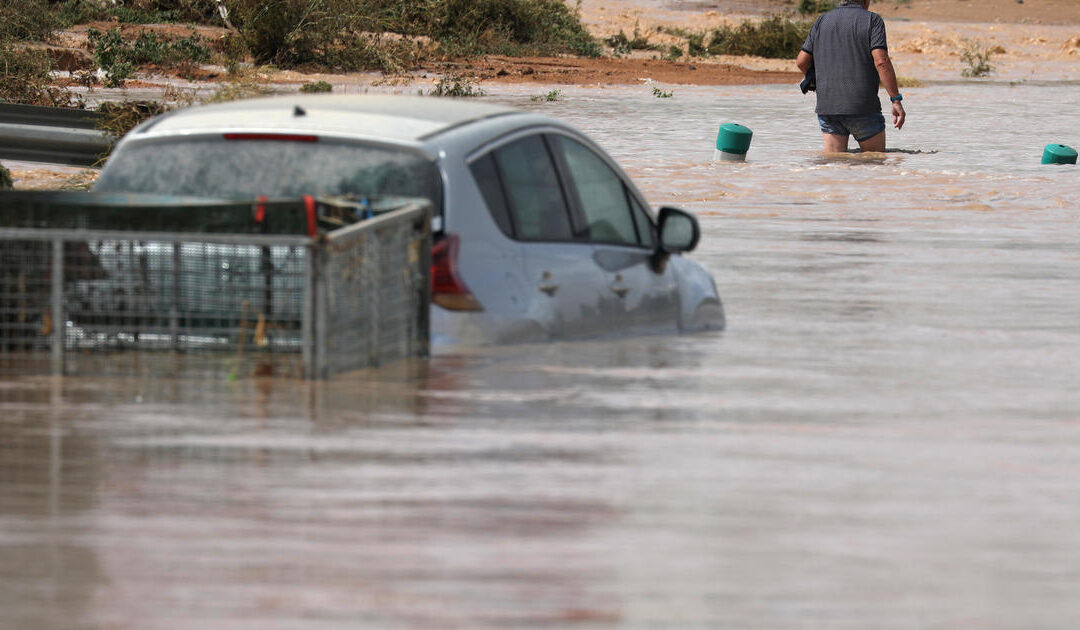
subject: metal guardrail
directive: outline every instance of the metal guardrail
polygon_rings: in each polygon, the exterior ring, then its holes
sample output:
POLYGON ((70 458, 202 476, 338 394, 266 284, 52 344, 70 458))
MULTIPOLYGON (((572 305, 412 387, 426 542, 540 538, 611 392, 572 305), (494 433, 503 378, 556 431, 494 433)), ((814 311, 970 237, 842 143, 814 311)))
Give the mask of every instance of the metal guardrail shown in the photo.
POLYGON ((114 375, 213 376, 283 375, 321 378, 406 357, 427 355, 429 341, 431 210, 426 200, 400 200, 395 209, 354 224, 313 234, 245 234, 24 227, 0 227, 0 375, 33 373, 114 375))
POLYGON ((109 148, 110 138, 102 131, 95 126, 103 116, 97 112, 83 110, 0 103, 0 159, 28 161, 79 166, 92 166, 98 163, 109 148))

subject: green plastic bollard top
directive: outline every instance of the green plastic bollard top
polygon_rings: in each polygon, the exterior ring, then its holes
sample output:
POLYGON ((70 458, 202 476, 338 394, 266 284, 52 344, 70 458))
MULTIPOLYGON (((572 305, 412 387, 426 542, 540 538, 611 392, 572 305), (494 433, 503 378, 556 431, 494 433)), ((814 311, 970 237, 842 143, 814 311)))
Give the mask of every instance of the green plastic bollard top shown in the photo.
POLYGON ((716 144, 716 149, 723 152, 742 155, 747 153, 750 146, 753 134, 752 130, 742 125, 735 123, 725 123, 720 126, 716 144))
POLYGON ((1077 151, 1070 147, 1062 144, 1050 144, 1045 147, 1042 159, 1042 164, 1077 164, 1077 151))

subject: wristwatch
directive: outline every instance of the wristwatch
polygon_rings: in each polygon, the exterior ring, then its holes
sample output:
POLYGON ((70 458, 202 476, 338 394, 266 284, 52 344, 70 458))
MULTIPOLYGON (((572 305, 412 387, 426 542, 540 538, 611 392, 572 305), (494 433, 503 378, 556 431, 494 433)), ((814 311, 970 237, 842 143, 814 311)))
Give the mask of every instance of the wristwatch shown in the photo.
POLYGON ((896 97, 890 97, 890 101, 893 102, 898 102, 903 100, 903 96, 902 93, 898 93, 896 97))

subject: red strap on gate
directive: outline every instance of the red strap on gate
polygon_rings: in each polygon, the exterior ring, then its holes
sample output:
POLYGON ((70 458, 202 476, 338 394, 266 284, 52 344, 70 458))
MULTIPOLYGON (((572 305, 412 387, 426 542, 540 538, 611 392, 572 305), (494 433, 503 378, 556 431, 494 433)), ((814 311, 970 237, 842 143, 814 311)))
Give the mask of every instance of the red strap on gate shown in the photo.
POLYGON ((256 223, 264 223, 266 216, 266 206, 267 196, 258 196, 255 211, 255 219, 256 223))
POLYGON ((316 203, 314 197, 309 195, 304 195, 303 198, 305 206, 307 222, 308 236, 313 238, 317 235, 316 203))

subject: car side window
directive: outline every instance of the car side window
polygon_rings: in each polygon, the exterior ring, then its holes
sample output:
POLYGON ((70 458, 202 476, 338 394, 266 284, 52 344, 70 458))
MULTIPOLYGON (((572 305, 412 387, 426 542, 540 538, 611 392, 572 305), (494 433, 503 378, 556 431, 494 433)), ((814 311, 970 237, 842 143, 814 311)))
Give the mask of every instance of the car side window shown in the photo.
POLYGON ((642 243, 631 205, 630 196, 622 179, 604 160, 591 149, 572 139, 562 136, 552 136, 560 149, 585 220, 588 240, 593 242, 638 245, 642 243))
POLYGON ((493 156, 510 212, 516 238, 520 240, 547 241, 573 241, 568 208, 562 186, 546 143, 542 136, 532 135, 512 142, 495 150, 493 156))
POLYGON ((490 153, 471 163, 470 168, 488 208, 494 220, 502 232, 511 238, 515 236, 506 197, 503 190, 494 158, 490 153))
POLYGON ((634 220, 637 225, 639 235, 641 239, 641 243, 647 247, 654 248, 656 245, 653 223, 644 207, 635 199, 633 195, 627 195, 630 197, 634 220))

